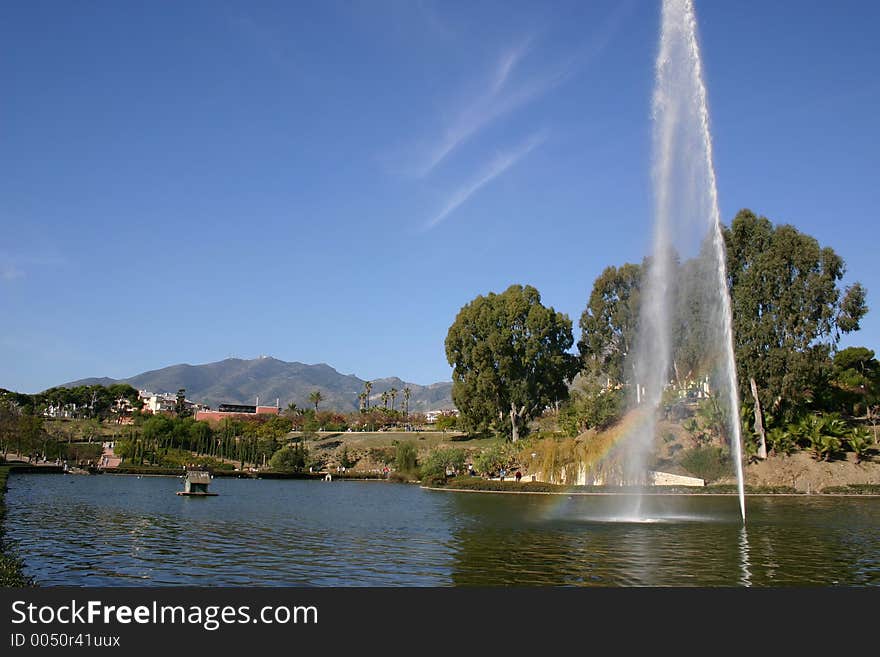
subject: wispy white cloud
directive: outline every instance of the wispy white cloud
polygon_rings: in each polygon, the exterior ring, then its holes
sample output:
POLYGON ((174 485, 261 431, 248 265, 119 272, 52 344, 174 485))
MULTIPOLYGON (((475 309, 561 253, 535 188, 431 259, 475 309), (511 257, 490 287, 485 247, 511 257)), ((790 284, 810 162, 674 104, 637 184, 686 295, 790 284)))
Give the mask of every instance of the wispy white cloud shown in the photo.
POLYGON ((28 270, 34 268, 56 267, 65 264, 64 258, 54 254, 14 254, 0 251, 0 281, 6 282, 10 282, 20 279, 25 278, 28 270))
POLYGON ((0 262, 0 280, 6 281, 10 281, 24 277, 24 272, 11 262, 0 262))
POLYGON ((523 143, 511 150, 500 153, 475 177, 449 195, 441 210, 425 224, 424 229, 429 231, 445 219, 482 188, 516 164, 529 153, 544 142, 547 136, 547 132, 541 131, 533 135, 523 143))
POLYGON ((543 97, 566 82, 601 54, 619 31, 622 24, 633 9, 634 0, 626 0, 619 3, 613 11, 597 23, 591 34, 576 48, 554 62, 543 61, 540 66, 534 67, 538 72, 525 75, 522 70, 524 64, 529 58, 537 40, 533 35, 527 37, 501 51, 494 64, 485 74, 481 84, 482 92, 470 95, 460 106, 446 112, 450 117, 439 135, 429 137, 421 147, 416 147, 413 159, 404 169, 406 174, 423 179, 473 137, 503 117, 543 97))
POLYGON ((569 66, 562 66, 521 82, 514 82, 518 66, 528 55, 533 40, 528 38, 502 52, 485 82, 485 91, 468 100, 462 107, 451 113, 453 118, 438 138, 432 139, 419 155, 411 173, 419 178, 426 177, 451 154, 480 131, 501 117, 541 97, 562 82, 570 72, 569 66))

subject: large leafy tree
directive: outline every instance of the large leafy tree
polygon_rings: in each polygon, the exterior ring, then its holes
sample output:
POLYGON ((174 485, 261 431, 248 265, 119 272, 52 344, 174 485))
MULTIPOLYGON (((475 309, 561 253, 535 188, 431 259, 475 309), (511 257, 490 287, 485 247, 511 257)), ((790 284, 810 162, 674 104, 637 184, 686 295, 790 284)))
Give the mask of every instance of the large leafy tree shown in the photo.
POLYGON ((880 363, 875 357, 874 351, 864 347, 849 347, 838 352, 834 357, 831 378, 835 390, 836 404, 845 412, 854 415, 868 415, 880 398, 880 363))
POLYGON ((445 343, 448 362, 454 367, 452 396, 468 429, 482 431, 507 416, 512 439, 516 442, 526 422, 557 401, 564 400, 568 394, 567 382, 572 379, 578 368, 577 358, 566 351, 573 345, 571 320, 565 315, 542 305, 538 290, 530 286, 511 285, 504 293, 479 296, 461 309, 449 330, 445 343))
POLYGON ((628 263, 620 267, 608 266, 595 281, 587 306, 578 322, 582 332, 578 347, 586 371, 597 376, 606 376, 616 382, 625 382, 630 378, 625 371, 626 357, 633 345, 637 329, 639 308, 639 297, 642 274, 642 266, 628 263))
POLYGON ((762 409, 769 410, 774 416, 790 418, 811 403, 827 374, 830 353, 843 334, 858 329, 860 320, 867 310, 864 289, 858 282, 842 291, 839 284, 845 272, 844 260, 828 247, 823 247, 811 236, 801 233, 791 225, 774 226, 767 218, 757 216, 749 210, 741 210, 725 232, 728 270, 733 307, 736 361, 743 398, 753 397, 756 408, 756 431, 760 432, 762 409))

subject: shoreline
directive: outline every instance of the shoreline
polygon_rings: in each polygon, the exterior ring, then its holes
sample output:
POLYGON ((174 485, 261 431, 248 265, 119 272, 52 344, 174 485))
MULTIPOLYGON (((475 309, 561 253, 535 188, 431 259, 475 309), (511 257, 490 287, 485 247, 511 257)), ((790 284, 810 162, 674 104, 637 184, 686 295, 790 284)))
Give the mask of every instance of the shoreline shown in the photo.
POLYGON ((0 466, 0 588, 20 588, 34 585, 32 581, 24 575, 22 559, 16 554, 8 550, 8 545, 5 539, 5 518, 6 512, 5 497, 7 490, 7 482, 9 474, 13 471, 11 467, 5 464, 0 466))
MULTIPOLYGON (((539 495, 580 496, 584 497, 593 496, 637 496, 676 497, 739 497, 737 492, 682 492, 678 491, 660 492, 622 492, 600 491, 540 491, 518 490, 500 490, 427 486, 419 486, 424 490, 444 492, 469 493, 507 494, 520 495, 539 495)), ((880 493, 831 493, 813 492, 809 493, 785 492, 746 492, 745 497, 760 497, 829 498, 880 498, 880 493)))
MULTIPOLYGON (((586 492, 518 491, 478 490, 472 489, 450 488, 420 486, 423 490, 446 492, 503 494, 538 495, 580 496, 584 497, 593 496, 635 496, 639 493, 586 492)), ((813 498, 819 497, 832 498, 880 498, 880 494, 853 494, 817 493, 746 493, 744 497, 780 497, 813 498)), ((668 493, 643 493, 642 496, 672 497, 738 497, 738 493, 680 493, 670 492, 668 493)))

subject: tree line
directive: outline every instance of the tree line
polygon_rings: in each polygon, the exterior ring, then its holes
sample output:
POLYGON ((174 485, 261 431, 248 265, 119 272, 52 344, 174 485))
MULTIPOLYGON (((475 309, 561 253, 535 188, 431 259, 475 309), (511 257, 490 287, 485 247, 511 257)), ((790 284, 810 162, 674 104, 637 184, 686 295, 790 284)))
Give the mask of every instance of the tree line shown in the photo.
MULTIPOLYGON (((124 383, 111 386, 85 386, 69 389, 55 388, 33 395, 0 390, 0 454, 5 459, 10 452, 34 460, 64 460, 95 463, 102 453, 101 442, 113 441, 115 454, 128 466, 178 467, 193 462, 220 468, 271 466, 272 458, 284 448, 275 464, 322 467, 321 461, 310 460, 305 446, 290 445, 290 432, 301 432, 293 441, 314 438, 318 432, 372 431, 424 425, 425 415, 379 406, 347 414, 319 409, 320 393, 312 395, 313 408, 300 408, 293 402, 279 415, 262 415, 227 417, 214 424, 195 420, 184 404, 178 402, 174 411, 155 414, 141 411, 137 399, 137 391, 124 383), (128 423, 121 425, 105 421, 123 416, 120 401, 134 401, 126 413, 128 423), (68 415, 61 421, 45 416, 52 409, 65 408, 68 415)), ((456 417, 448 416, 437 421, 437 428, 442 430, 454 428, 456 417)), ((182 389, 177 398, 184 399, 182 389)))
MULTIPOLYGON (((880 401, 880 368, 870 348, 837 349, 842 335, 858 330, 867 309, 865 288, 859 282, 842 289, 845 261, 832 250, 790 225, 779 225, 743 209, 724 230, 727 259, 727 283, 732 305, 735 358, 746 436, 760 458, 767 454, 768 442, 779 441, 780 432, 814 414, 851 421, 876 418, 880 401)), ((595 281, 579 323, 581 334, 575 350, 570 317, 542 304, 539 292, 531 286, 513 285, 503 292, 478 296, 461 309, 450 328, 445 343, 447 359, 453 369, 453 400, 462 413, 463 426, 470 431, 504 433, 515 442, 533 419, 553 408, 571 435, 590 427, 602 428, 614 422, 629 402, 636 381, 632 358, 639 327, 642 285, 650 260, 607 267, 595 281)), ((713 364, 707 359, 708 319, 716 300, 697 292, 712 263, 706 248, 691 259, 673 258, 676 284, 670 294, 673 352, 666 379, 681 391, 705 381, 708 388, 717 389, 713 364)))

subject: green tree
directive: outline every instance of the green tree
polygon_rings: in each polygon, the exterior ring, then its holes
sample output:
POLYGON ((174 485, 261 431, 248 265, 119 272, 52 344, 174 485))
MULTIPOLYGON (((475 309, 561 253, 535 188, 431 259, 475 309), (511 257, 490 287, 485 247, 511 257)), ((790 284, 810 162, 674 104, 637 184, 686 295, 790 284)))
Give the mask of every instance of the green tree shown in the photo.
POLYGON ((309 399, 311 403, 315 405, 315 413, 317 413, 319 404, 323 399, 322 393, 318 389, 309 394, 309 399))
POLYGON ((569 401, 561 408, 559 421, 562 428, 568 436, 575 436, 588 429, 604 429, 617 421, 623 412, 624 400, 623 390, 603 387, 596 379, 586 378, 578 382, 572 391, 569 401))
POLYGON ((766 218, 757 216, 749 210, 741 210, 725 232, 728 270, 733 309, 736 363, 743 397, 753 396, 756 407, 756 425, 765 409, 780 417, 792 418, 810 404, 822 383, 830 353, 842 334, 858 329, 859 321, 866 311, 864 287, 857 283, 842 291, 838 284, 845 271, 844 261, 829 247, 821 247, 816 240, 788 225, 775 226, 766 218))
POLYGON ((578 347, 585 371, 597 376, 606 376, 614 382, 624 382, 630 379, 625 371, 625 360, 633 345, 638 324, 639 302, 642 269, 640 265, 626 263, 619 268, 611 266, 606 268, 596 280, 586 308, 581 316, 579 324, 582 334, 578 347))
POLYGON ((417 452, 415 444, 409 440, 398 444, 396 449, 395 460, 395 467, 397 471, 406 473, 415 471, 417 467, 417 452))
POLYGON ((388 392, 391 402, 391 410, 394 411, 394 409, 395 401, 399 391, 395 388, 392 387, 388 392))
POLYGON ((421 467, 420 472, 421 479, 426 483, 433 484, 445 482, 447 476, 460 473, 463 469, 466 457, 464 450, 452 448, 438 448, 430 453, 421 467))
POLYGON ((349 454, 347 445, 344 445, 340 459, 340 464, 343 468, 348 469, 353 467, 356 463, 356 461, 352 460, 349 454))
POLYGON ((128 401, 135 410, 139 410, 142 403, 137 389, 126 383, 112 384, 107 387, 109 397, 114 401, 124 399, 128 401))
POLYGON ((442 413, 435 421, 434 425, 437 429, 445 432, 447 431, 456 429, 458 424, 458 419, 453 413, 442 413))
POLYGON ((482 450, 475 458, 473 464, 476 471, 482 474, 491 474, 509 466, 513 459, 512 446, 509 444, 500 445, 496 444, 488 448, 482 450))
POLYGON ((410 387, 406 387, 403 389, 404 403, 404 418, 408 420, 409 414, 409 404, 411 396, 412 391, 410 387))
POLYGON ((445 344, 448 362, 453 366, 453 399, 469 430, 484 430, 501 417, 508 416, 511 438, 515 443, 526 422, 557 401, 565 400, 568 395, 567 382, 573 378, 578 368, 577 359, 567 351, 573 344, 571 320, 565 315, 542 305, 539 292, 532 286, 511 285, 504 293, 479 296, 461 309, 448 332, 445 344))
POLYGON ((273 453, 269 462, 271 470, 299 472, 303 470, 308 460, 308 453, 305 447, 300 443, 294 444, 296 445, 283 447, 273 453))
POLYGON ((850 347, 840 351, 834 356, 831 377, 832 383, 836 390, 836 405, 846 412, 855 416, 866 415, 869 408, 877 404, 880 393, 880 363, 875 357, 874 351, 863 347, 850 347))
POLYGON ((192 414, 191 410, 187 405, 185 396, 186 392, 184 388, 182 388, 177 391, 175 407, 175 415, 180 418, 188 417, 192 414))
POLYGON ((366 410, 369 411, 370 407, 370 397, 372 389, 372 383, 368 381, 364 383, 364 389, 366 405, 366 410))

